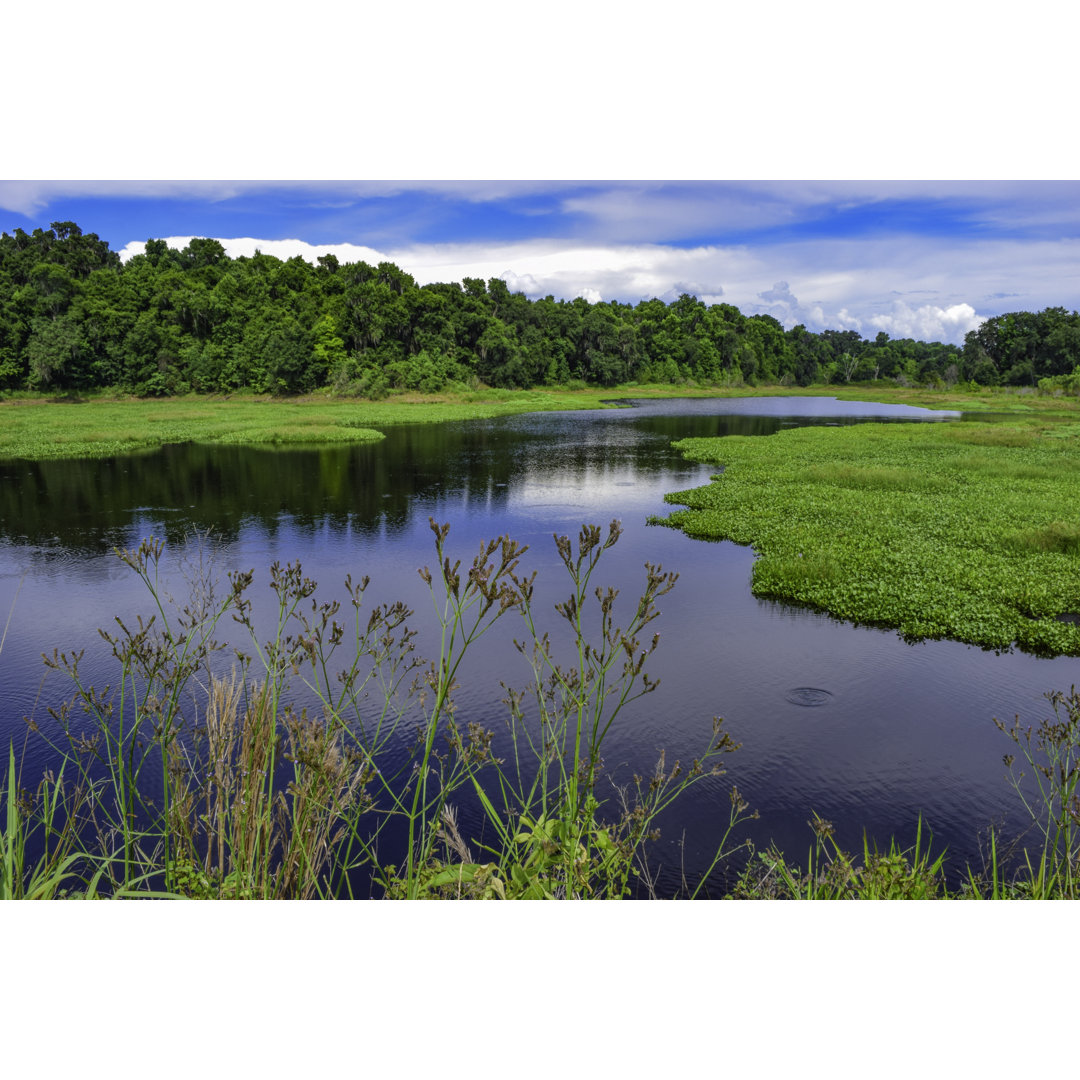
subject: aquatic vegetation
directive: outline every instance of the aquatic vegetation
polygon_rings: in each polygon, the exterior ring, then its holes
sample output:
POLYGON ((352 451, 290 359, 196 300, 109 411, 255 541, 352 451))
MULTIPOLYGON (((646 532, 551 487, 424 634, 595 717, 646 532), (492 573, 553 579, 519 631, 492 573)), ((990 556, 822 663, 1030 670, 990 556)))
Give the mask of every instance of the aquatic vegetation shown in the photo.
POLYGON ((1080 628, 1072 617, 1080 611, 1080 502, 1075 495, 1080 443, 1075 427, 1046 415, 1002 424, 868 424, 839 428, 799 428, 762 438, 687 439, 675 444, 687 457, 724 466, 708 486, 667 496, 682 507, 661 522, 681 528, 691 536, 750 544, 760 556, 753 567, 752 588, 756 596, 808 605, 852 622, 894 627, 910 640, 947 637, 995 650, 1021 649, 1041 655, 1080 655, 1080 628))
POLYGON ((325 410, 272 401, 120 401, 96 400, 75 402, 44 401, 4 403, 0 437, 0 457, 41 459, 75 457, 99 458, 152 450, 171 443, 196 442, 224 445, 248 444, 271 445, 366 442, 384 438, 380 431, 356 424, 357 416, 346 408, 325 410))
MULTIPOLYGON (((486 388, 425 394, 399 393, 379 401, 339 398, 325 393, 287 398, 238 393, 217 397, 191 395, 159 399, 120 398, 104 393, 49 398, 16 396, 0 401, 0 459, 98 458, 149 451, 170 443, 197 442, 209 444, 270 446, 362 442, 382 438, 382 429, 390 425, 480 419, 521 413, 606 408, 621 399, 696 398, 741 398, 759 395, 755 388, 630 383, 615 387, 549 387, 526 390, 486 388)), ((843 400, 866 400, 955 409, 1001 409, 1006 400, 1009 408, 1028 412, 1051 411, 1058 422, 1077 406, 1073 403, 1035 397, 1020 406, 1001 388, 950 392, 885 386, 868 389, 828 387, 829 394, 843 400)), ((822 388, 771 387, 770 396, 821 396, 822 388)), ((1076 423, 1058 423, 1044 436, 1072 438, 1080 428, 1076 423)), ((998 434, 993 436, 968 435, 968 439, 1018 437, 998 434)))
POLYGON ((1024 851, 1024 874, 1018 879, 1010 880, 995 872, 990 885, 998 891, 1022 889, 1026 894, 1039 897, 1060 896, 1076 898, 1080 881, 1080 722, 1080 696, 1074 687, 1068 693, 1057 691, 1046 694, 1054 716, 1045 718, 1036 726, 1022 727, 1017 718, 1010 727, 995 717, 994 724, 1010 738, 1030 773, 1018 771, 1016 756, 1011 753, 1004 756, 1010 784, 1017 793, 1039 843, 1035 861, 1024 851))

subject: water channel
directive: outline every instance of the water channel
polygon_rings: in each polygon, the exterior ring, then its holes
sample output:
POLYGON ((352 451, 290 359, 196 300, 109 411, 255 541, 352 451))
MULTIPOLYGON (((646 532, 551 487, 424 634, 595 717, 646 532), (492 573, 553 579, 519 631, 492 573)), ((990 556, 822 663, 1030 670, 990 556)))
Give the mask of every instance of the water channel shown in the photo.
MULTIPOLYGON (((711 469, 685 461, 670 446, 675 438, 732 434, 767 436, 786 426, 890 421, 964 422, 958 415, 816 397, 651 402, 627 408, 388 428, 386 440, 375 444, 286 450, 178 445, 152 453, 98 461, 0 462, 0 617, 11 620, 0 657, 0 744, 25 753, 28 776, 50 763, 48 747, 25 731, 24 715, 47 724, 46 708, 70 694, 61 676, 45 671, 40 654, 85 647, 84 671, 98 685, 115 680, 115 664, 96 629, 150 610, 148 593, 112 552, 152 535, 166 539, 166 583, 180 597, 186 569, 199 550, 212 557, 216 572, 255 569, 257 607, 269 608, 268 566, 299 559, 324 598, 342 597, 345 574, 370 575, 369 602, 402 600, 417 611, 416 626, 429 624, 430 601, 416 569, 434 561, 429 516, 451 524, 448 548, 467 563, 481 540, 505 534, 530 545, 525 568, 537 570, 537 607, 549 612, 569 591, 551 534, 576 536, 583 522, 622 521, 624 536, 602 559, 598 582, 616 585, 627 608, 640 593, 646 560, 680 572, 679 584, 660 602, 660 645, 650 669, 662 687, 633 706, 612 734, 604 765, 618 783, 652 767, 660 750, 687 763, 701 750, 717 714, 742 748, 728 758, 728 776, 702 782, 667 820, 652 859, 668 892, 707 865, 733 782, 760 817, 741 831, 761 848, 772 839, 796 859, 813 843, 807 823, 814 812, 834 823, 840 844, 861 849, 864 831, 878 843, 912 843, 919 814, 956 874, 981 862, 986 827, 1019 824, 1017 798, 1005 779, 1002 755, 1011 747, 991 718, 1037 722, 1049 711, 1043 694, 1076 682, 1076 660, 992 653, 949 641, 907 644, 894 632, 850 625, 810 611, 753 598, 749 588, 753 551, 733 544, 700 542, 645 521, 669 510, 663 495, 707 482, 711 469)), ((457 697, 458 713, 499 732, 505 730, 502 682, 523 687, 531 675, 510 641, 520 625, 490 636, 473 655, 457 697)), ((464 806, 463 832, 477 823, 464 806)))

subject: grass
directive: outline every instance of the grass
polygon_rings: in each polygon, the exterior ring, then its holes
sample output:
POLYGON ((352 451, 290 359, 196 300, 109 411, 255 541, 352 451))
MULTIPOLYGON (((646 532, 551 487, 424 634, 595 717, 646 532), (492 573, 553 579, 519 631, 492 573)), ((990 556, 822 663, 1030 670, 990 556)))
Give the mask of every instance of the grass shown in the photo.
MULTIPOLYGON (((101 394, 82 399, 14 397, 0 403, 0 458, 102 457, 151 450, 165 444, 191 441, 211 444, 279 445, 343 443, 382 439, 381 428, 391 425, 488 418, 525 412, 602 408, 618 392, 593 388, 588 390, 470 391, 455 395, 398 395, 384 401, 373 402, 316 396, 290 399, 236 395, 224 399, 192 396, 154 400, 122 399, 101 394)), ((686 396, 675 387, 636 387, 631 392, 642 397, 686 396)))
POLYGON ((675 444, 689 458, 724 466, 707 487, 669 495, 668 501, 684 506, 663 520, 697 537, 751 544, 760 556, 753 567, 752 588, 757 596, 813 607, 853 622, 896 628, 910 640, 947 637, 996 650, 1019 648, 1041 655, 1080 655, 1080 628, 1071 617, 1080 611, 1080 504, 1075 493, 1080 460, 1080 436, 1074 423, 1046 413, 993 424, 868 424, 839 428, 799 428, 762 438, 689 439, 675 444))
MULTIPOLYGON (((409 611, 399 604, 365 610, 366 581, 345 583, 346 603, 320 601, 298 564, 270 568, 278 605, 276 631, 261 642, 254 629, 249 573, 231 573, 223 595, 201 563, 184 608, 165 602, 157 573, 163 547, 154 540, 120 556, 148 587, 153 615, 116 620, 117 629, 104 633, 119 667, 116 685, 102 691, 86 684, 78 670, 82 654, 55 653, 46 664, 70 676, 76 692, 38 731, 56 750, 55 762, 32 791, 23 789, 12 748, 0 787, 0 899, 100 898, 283 899, 345 898, 514 899, 607 898, 656 894, 648 859, 658 817, 700 779, 724 775, 723 762, 736 748, 715 718, 699 757, 686 766, 660 756, 653 770, 620 789, 603 773, 604 742, 626 704, 657 689, 646 668, 658 641, 650 628, 678 575, 647 565, 644 592, 617 620, 617 593, 594 582, 600 558, 619 540, 619 528, 584 527, 575 546, 566 536, 555 540, 572 589, 558 608, 565 634, 538 634, 531 611, 534 579, 518 568, 527 550, 505 537, 486 543, 465 567, 447 551, 448 527, 433 524, 437 569, 423 568, 441 638, 439 653, 430 663, 415 657, 409 611), (454 704, 463 657, 505 619, 523 634, 518 648, 532 677, 520 690, 505 687, 509 738, 495 755, 492 734, 457 713, 454 704), (228 615, 250 638, 225 675, 216 629, 228 615), (466 837, 458 824, 457 806, 474 798, 482 820, 479 835, 466 837), (294 703, 296 680, 318 703, 310 712, 294 703)), ((945 851, 933 852, 920 820, 915 846, 845 852, 835 843, 831 824, 813 815, 814 843, 801 865, 771 845, 748 863, 729 896, 750 899, 837 899, 1076 898, 1080 857, 1080 694, 1049 693, 1053 715, 1032 729, 993 721, 1016 750, 1004 760, 1037 846, 1001 855, 991 830, 989 865, 950 890, 945 877, 945 851)), ((728 821, 719 825, 713 862, 685 897, 695 898, 721 862, 740 848, 729 843, 750 809, 732 785, 728 821)))
POLYGON ((835 841, 832 824, 815 815, 811 824, 815 840, 808 854, 804 868, 793 866, 774 845, 748 864, 735 886, 731 897, 741 899, 837 900, 846 899, 897 900, 924 900, 950 897, 943 876, 944 851, 932 858, 922 841, 922 821, 918 823, 915 845, 909 850, 900 850, 893 841, 885 853, 875 849, 864 839, 862 857, 843 851, 835 841))
POLYGON ((1070 399, 1018 395, 1002 391, 941 391, 887 386, 718 388, 693 386, 628 384, 613 388, 542 388, 530 390, 489 389, 426 395, 407 393, 376 402, 317 395, 287 399, 238 394, 223 397, 195 396, 151 400, 124 398, 98 391, 79 399, 70 396, 46 398, 17 393, 0 402, 0 458, 101 457, 152 450, 164 444, 192 441, 213 444, 297 445, 369 441, 383 437, 380 429, 389 425, 487 418, 526 412, 604 408, 614 399, 661 399, 687 397, 810 396, 830 395, 845 400, 873 400, 951 409, 1014 409, 1057 412, 1077 409, 1070 399))
MULTIPOLYGON (((584 527, 575 546, 566 536, 555 539, 572 587, 569 599, 559 606, 567 632, 540 635, 531 611, 534 579, 519 568, 527 550, 506 537, 485 543, 465 566, 448 551, 449 526, 433 523, 436 562, 419 572, 429 588, 440 647, 430 662, 417 657, 407 609, 401 603, 365 610, 366 581, 345 581, 346 602, 320 600, 298 564, 271 566, 270 581, 277 599, 276 628, 267 639, 256 633, 249 593, 254 574, 231 572, 226 587, 200 562, 184 607, 166 601, 158 573, 164 545, 151 539, 120 557, 147 587, 152 615, 116 619, 116 628, 102 633, 119 667, 113 686, 89 686, 80 669, 82 653, 55 652, 45 664, 70 678, 75 694, 32 729, 52 747, 60 776, 48 775, 32 796, 16 782, 14 752, 0 794, 8 813, 0 826, 0 897, 186 897, 198 899, 306 899, 382 895, 388 898, 618 898, 653 886, 646 851, 656 838, 655 819, 692 785, 723 773, 723 758, 736 748, 717 720, 704 727, 701 756, 685 767, 661 756, 653 773, 617 789, 603 767, 604 743, 626 704, 656 689, 646 668, 658 641, 642 635, 677 576, 647 566, 644 592, 617 620, 616 591, 596 584, 598 561, 619 540, 620 528, 584 527), (510 741, 504 758, 492 752, 493 733, 457 713, 454 703, 463 659, 500 622, 518 634, 528 680, 520 691, 505 687, 510 741), (465 799, 480 809, 481 835, 466 838, 457 825, 456 807, 465 799), (221 626, 238 626, 243 641, 226 675, 221 626), (599 639, 586 639, 585 623, 599 625, 599 639)), ((718 836, 714 866, 747 806, 732 790, 730 823, 718 836)))

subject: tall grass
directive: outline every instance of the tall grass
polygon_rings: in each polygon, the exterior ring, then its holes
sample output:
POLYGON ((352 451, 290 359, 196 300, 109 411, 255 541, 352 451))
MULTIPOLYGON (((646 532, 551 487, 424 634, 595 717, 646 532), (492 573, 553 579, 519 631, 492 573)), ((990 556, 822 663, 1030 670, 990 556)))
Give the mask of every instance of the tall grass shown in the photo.
POLYGON ((825 900, 851 899, 916 900, 935 899, 947 896, 943 872, 945 852, 932 857, 922 841, 923 822, 919 819, 914 847, 902 851, 893 840, 887 851, 881 852, 864 837, 861 858, 843 850, 836 841, 831 823, 814 814, 811 824, 815 840, 803 868, 792 865, 776 847, 772 846, 749 864, 736 884, 733 895, 739 898, 825 900))
MULTIPOLYGON (((576 548, 566 536, 555 538, 559 556, 571 583, 570 596, 555 607, 568 632, 563 651, 571 659, 560 662, 558 644, 537 630, 534 609, 534 577, 518 576, 515 565, 505 572, 513 586, 500 594, 503 610, 513 606, 523 615, 526 635, 514 645, 528 659, 533 678, 528 688, 508 691, 513 752, 505 762, 489 755, 481 732, 470 732, 471 749, 462 755, 470 783, 497 842, 482 847, 487 859, 481 863, 461 841, 453 821, 443 819, 448 859, 421 886, 429 893, 471 887, 522 898, 627 896, 633 876, 650 883, 645 853, 659 815, 701 777, 722 775, 721 758, 737 749, 717 718, 700 757, 685 768, 677 761, 668 767, 663 753, 649 777, 635 775, 630 786, 618 793, 619 816, 612 818, 601 791, 604 743, 626 705, 656 689, 644 666, 660 640, 642 636, 658 614, 655 601, 673 588, 678 576, 646 563, 645 587, 624 627, 616 619, 617 589, 596 587, 593 580, 601 555, 617 543, 622 529, 613 521, 605 538, 598 526, 583 526, 576 548), (584 628, 589 610, 599 616, 599 635, 591 641, 584 628)), ((715 862, 724 856, 728 839, 747 807, 734 790, 728 827, 718 839, 715 862)), ((494 604, 493 584, 503 578, 500 568, 486 584, 485 603, 494 604)), ((410 877, 408 895, 418 895, 418 883, 410 877)), ((456 595, 456 581, 451 577, 448 592, 456 595)))
MULTIPOLYGON (((1029 772, 1021 766, 1012 752, 1004 756, 1009 778, 1030 823, 1029 831, 1038 839, 1034 856, 1024 849, 1022 872, 1010 880, 998 869, 996 851, 988 886, 992 894, 1046 898, 1076 898, 1080 892, 1080 719, 1080 698, 1074 685, 1069 692, 1055 691, 1047 695, 1053 713, 1034 726, 1023 727, 1016 718, 1011 726, 995 718, 994 724, 1010 738, 1029 772)), ((981 891, 988 884, 972 877, 972 890, 981 891)))
MULTIPOLYGON (((440 641, 433 661, 419 659, 405 605, 365 606, 366 581, 345 580, 346 601, 320 601, 298 563, 270 567, 276 610, 269 636, 258 633, 250 594, 254 573, 232 572, 222 590, 202 564, 192 572, 191 594, 182 607, 167 600, 161 569, 164 545, 153 539, 119 556, 146 586, 153 612, 102 631, 118 669, 116 685, 99 688, 84 678, 81 653, 55 651, 46 664, 71 680, 74 695, 38 727, 73 780, 75 798, 50 778, 33 813, 12 781, 7 786, 5 894, 57 896, 62 880, 69 894, 219 898, 440 897, 618 897, 649 886, 646 846, 656 837, 656 817, 702 776, 721 774, 720 759, 736 748, 716 720, 699 758, 686 768, 660 760, 654 772, 619 792, 603 774, 602 746, 626 705, 657 687, 645 668, 658 640, 641 634, 657 616, 656 599, 674 586, 676 575, 647 566, 644 592, 619 628, 615 590, 595 586, 599 557, 618 541, 620 528, 583 527, 576 550, 567 536, 555 540, 572 585, 570 598, 558 607, 569 633, 562 642, 538 633, 533 609, 535 578, 519 568, 527 549, 505 536, 483 544, 466 565, 448 554, 449 526, 432 523, 437 563, 420 572, 430 591, 440 641), (464 658, 496 623, 513 618, 532 682, 525 691, 507 691, 513 756, 503 762, 492 752, 493 733, 458 716, 454 701, 464 658), (484 837, 464 837, 457 823, 457 806, 466 801, 480 808, 484 837), (588 640, 581 613, 594 601, 601 615, 599 641, 588 640), (33 866, 23 856, 34 829, 45 852, 33 866), (228 651, 220 639, 226 624, 241 632, 242 647, 228 651)), ((747 805, 734 792, 730 824, 717 847, 717 861, 747 805)))
MULTIPOLYGON (((647 667, 657 645, 658 600, 676 585, 677 575, 647 564, 642 594, 627 606, 596 580, 602 556, 619 541, 620 527, 584 526, 576 541, 554 538, 570 592, 556 607, 558 632, 540 632, 534 577, 520 568, 528 550, 505 536, 483 544, 465 566, 448 552, 449 527, 431 522, 437 562, 419 571, 430 593, 440 643, 434 660, 418 658, 410 611, 402 604, 366 605, 367 580, 345 582, 346 601, 322 601, 298 564, 270 567, 276 610, 268 636, 257 632, 251 598, 252 572, 230 574, 223 593, 202 563, 191 573, 192 593, 182 608, 167 600, 160 569, 164 547, 152 539, 120 557, 145 584, 154 612, 102 632, 119 671, 116 685, 99 689, 83 679, 81 653, 56 652, 46 663, 72 680, 73 697, 36 729, 56 750, 57 764, 30 792, 23 788, 12 746, 0 792, 0 898, 112 897, 269 898, 604 898, 656 894, 648 857, 660 817, 694 784, 723 774, 725 757, 738 749, 715 718, 697 757, 685 765, 661 753, 655 765, 618 789, 604 771, 604 746, 631 702, 657 691, 647 667), (466 656, 498 624, 512 635, 528 676, 521 688, 506 687, 508 742, 497 756, 493 732, 460 716, 454 701, 466 656), (218 638, 226 616, 243 639, 230 653, 218 638), (473 805, 480 823, 463 830, 457 810, 473 805)), ((932 855, 920 822, 913 849, 864 847, 857 856, 840 849, 828 822, 813 818, 814 844, 801 867, 772 846, 752 860, 731 893, 734 897, 807 899, 1076 898, 1080 860, 1080 696, 1073 691, 1048 695, 1053 714, 1034 728, 994 722, 1011 740, 1027 771, 1014 771, 1016 755, 1005 760, 1037 844, 1005 853, 991 832, 989 865, 951 892, 944 879, 944 852, 932 855)), ((728 819, 718 833, 712 865, 683 895, 698 896, 715 867, 741 846, 731 840, 751 809, 732 786, 728 819)))

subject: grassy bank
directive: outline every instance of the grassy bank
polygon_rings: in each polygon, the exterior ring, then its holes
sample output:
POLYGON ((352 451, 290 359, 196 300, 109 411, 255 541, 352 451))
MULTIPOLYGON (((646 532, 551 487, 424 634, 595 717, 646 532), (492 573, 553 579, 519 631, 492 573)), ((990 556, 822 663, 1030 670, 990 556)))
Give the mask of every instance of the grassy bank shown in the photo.
POLYGON ((1080 463, 1080 424, 1075 416, 1046 412, 992 424, 884 425, 791 429, 766 438, 689 439, 675 445, 691 459, 722 465, 724 471, 706 487, 667 496, 682 507, 666 520, 693 536, 751 544, 760 556, 753 570, 753 591, 758 596, 812 606, 849 621, 894 627, 912 639, 949 637, 988 648, 1007 649, 1014 643, 1037 654, 1080 654, 1080 502, 1075 481, 1080 463))
MULTIPOLYGON (((0 458, 102 457, 154 449, 168 443, 195 442, 214 444, 319 444, 367 441, 382 438, 380 429, 390 425, 488 418, 526 412, 599 408, 613 396, 627 396, 625 391, 580 390, 480 391, 450 395, 402 395, 376 402, 315 396, 289 399, 238 395, 224 398, 190 396, 152 400, 95 396, 80 399, 20 397, 0 402, 0 458)), ((683 396, 688 392, 672 387, 645 387, 632 390, 637 396, 683 396)))
POLYGON ((317 396, 284 399, 246 395, 222 397, 193 396, 146 400, 99 394, 81 398, 14 396, 0 402, 0 458, 100 457, 149 450, 168 443, 197 442, 212 444, 318 444, 366 441, 381 438, 381 430, 389 425, 485 418, 528 412, 601 408, 614 399, 658 399, 688 397, 741 397, 766 395, 833 396, 846 400, 876 400, 951 409, 1009 409, 1027 413, 1076 408, 1068 400, 996 390, 952 392, 901 388, 890 385, 794 388, 786 387, 727 388, 636 384, 610 388, 511 390, 490 389, 434 395, 402 394, 377 402, 317 396))

